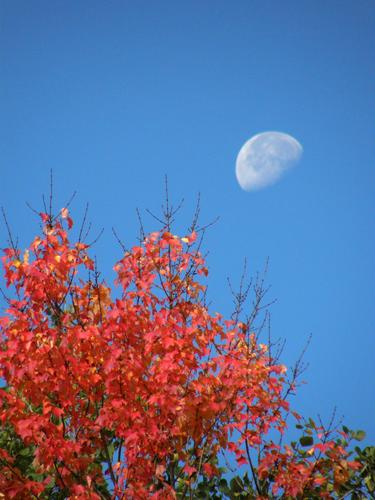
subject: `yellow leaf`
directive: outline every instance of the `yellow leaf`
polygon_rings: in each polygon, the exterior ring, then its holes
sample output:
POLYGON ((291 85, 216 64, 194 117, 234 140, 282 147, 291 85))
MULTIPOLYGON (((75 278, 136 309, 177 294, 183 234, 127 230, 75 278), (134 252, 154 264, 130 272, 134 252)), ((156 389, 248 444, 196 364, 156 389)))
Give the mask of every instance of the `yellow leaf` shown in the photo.
POLYGON ((25 250, 23 259, 23 263, 27 265, 29 264, 29 250, 25 250))

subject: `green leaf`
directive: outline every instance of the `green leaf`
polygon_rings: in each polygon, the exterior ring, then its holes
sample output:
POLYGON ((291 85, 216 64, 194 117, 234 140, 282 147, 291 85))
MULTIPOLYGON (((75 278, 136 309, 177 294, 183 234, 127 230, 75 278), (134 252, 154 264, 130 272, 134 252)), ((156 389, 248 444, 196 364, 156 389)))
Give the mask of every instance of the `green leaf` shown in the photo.
POLYGON ((207 495, 205 491, 196 491, 195 494, 197 498, 207 499, 207 495))
POLYGON ((366 433, 362 430, 358 430, 360 431, 356 431, 353 436, 355 440, 360 441, 361 441, 366 437, 366 433))
POLYGON ((364 481, 366 485, 366 486, 370 492, 374 491, 374 484, 371 478, 372 477, 366 477, 365 476, 364 481))
POLYGON ((250 486, 251 485, 250 480, 248 476, 248 474, 246 471, 243 477, 243 481, 246 486, 250 486))
POLYGON ((239 476, 235 476, 237 477, 232 478, 230 482, 230 487, 232 492, 235 493, 240 493, 243 491, 244 487, 243 483, 240 477, 239 476))
POLYGON ((45 478, 44 474, 36 473, 30 473, 29 476, 31 479, 37 482, 42 482, 45 478))
POLYGON ((228 486, 227 480, 223 478, 219 481, 218 485, 219 491, 225 495, 229 496, 230 494, 230 490, 228 486))
POLYGON ((302 436, 299 441, 300 441, 301 446, 308 447, 306 446, 311 446, 313 443, 313 438, 310 436, 302 436))
POLYGON ((19 451, 18 455, 23 456, 31 456, 33 453, 32 449, 28 448, 24 448, 19 451))
POLYGON ((313 419, 311 418, 309 418, 309 421, 308 426, 314 429, 316 428, 316 425, 313 419))
POLYGON ((112 460, 113 455, 115 450, 115 444, 116 443, 112 442, 108 445, 107 449, 108 447, 108 453, 111 460, 112 460))

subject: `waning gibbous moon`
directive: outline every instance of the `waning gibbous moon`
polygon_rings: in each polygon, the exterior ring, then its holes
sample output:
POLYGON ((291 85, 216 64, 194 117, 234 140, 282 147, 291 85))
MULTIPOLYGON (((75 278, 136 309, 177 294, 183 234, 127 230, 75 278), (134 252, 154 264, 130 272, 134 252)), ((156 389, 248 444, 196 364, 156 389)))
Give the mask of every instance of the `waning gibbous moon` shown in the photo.
POLYGON ((297 164, 302 155, 303 149, 301 144, 293 137, 284 133, 272 131, 260 133, 251 138, 243 145, 238 154, 236 162, 236 176, 241 188, 247 191, 257 190, 275 183, 288 170, 297 164))

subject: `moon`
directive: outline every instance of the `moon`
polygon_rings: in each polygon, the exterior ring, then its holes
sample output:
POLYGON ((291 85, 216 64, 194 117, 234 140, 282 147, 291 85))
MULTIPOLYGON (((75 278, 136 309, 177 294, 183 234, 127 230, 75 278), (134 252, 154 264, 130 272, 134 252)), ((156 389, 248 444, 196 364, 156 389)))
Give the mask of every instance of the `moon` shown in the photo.
POLYGON ((292 136, 281 132, 270 131, 257 134, 251 138, 243 145, 238 154, 236 162, 236 176, 239 184, 243 190, 248 191, 258 190, 273 184, 278 181, 285 172, 297 164, 302 155, 303 149, 301 144, 292 136))

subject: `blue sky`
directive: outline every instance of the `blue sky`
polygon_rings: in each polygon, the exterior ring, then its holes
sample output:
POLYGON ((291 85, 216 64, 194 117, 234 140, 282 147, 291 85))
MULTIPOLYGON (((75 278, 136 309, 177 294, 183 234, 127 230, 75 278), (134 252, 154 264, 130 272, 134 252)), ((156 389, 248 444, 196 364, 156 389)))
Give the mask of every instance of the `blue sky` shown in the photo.
MULTIPOLYGON (((97 230, 106 230, 94 249, 105 278, 112 280, 111 266, 121 255, 110 229, 113 225, 127 245, 135 243, 139 228, 134 208, 158 210, 163 199, 164 174, 168 175, 172 200, 186 199, 175 230, 182 232, 190 220, 198 191, 201 195, 202 223, 220 216, 220 221, 207 233, 205 249, 209 250, 209 293, 213 308, 229 315, 231 310, 227 277, 238 283, 245 256, 251 273, 261 269, 269 256, 270 298, 278 298, 272 309, 272 330, 275 337, 286 337, 287 345, 283 360, 292 364, 312 332, 312 342, 305 359, 311 364, 294 405, 306 415, 328 418, 334 405, 349 427, 366 429, 369 442, 375 443, 374 362, 374 203, 375 5, 374 1, 318 0, 311 2, 297 0, 199 1, 33 1, 3 0, 0 7, 0 34, 1 164, 0 201, 22 246, 26 246, 37 229, 37 222, 24 201, 41 208, 41 194, 48 192, 49 170, 54 170, 56 207, 61 208, 74 190, 79 191, 72 207, 73 216, 81 218, 86 201, 90 203, 90 219, 97 230), (272 129, 293 135, 305 149, 298 167, 272 186, 256 192, 242 192, 235 178, 235 158, 244 142, 255 134, 272 129)), ((157 223, 145 216, 146 229, 157 230, 157 223)), ((3 247, 7 236, 2 226, 0 235, 3 247)))

